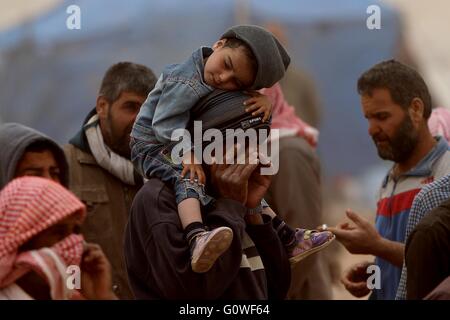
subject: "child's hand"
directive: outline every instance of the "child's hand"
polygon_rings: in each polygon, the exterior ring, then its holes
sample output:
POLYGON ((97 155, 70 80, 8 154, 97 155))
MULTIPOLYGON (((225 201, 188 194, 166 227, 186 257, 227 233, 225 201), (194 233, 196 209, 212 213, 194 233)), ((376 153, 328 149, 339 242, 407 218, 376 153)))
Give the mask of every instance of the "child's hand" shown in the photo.
POLYGON ((261 121, 265 122, 269 119, 271 114, 272 114, 272 103, 268 97, 256 91, 252 91, 250 92, 246 92, 252 96, 252 97, 248 99, 244 102, 245 107, 247 105, 246 112, 252 112, 252 115, 257 115, 263 113, 264 113, 263 120, 261 121))
POLYGON ((190 182, 192 182, 193 183, 197 178, 199 184, 203 184, 203 186, 206 182, 206 177, 201 164, 196 164, 195 161, 195 157, 193 152, 186 154, 182 164, 183 165, 183 169, 181 175, 182 178, 185 177, 188 172, 190 173, 190 182))

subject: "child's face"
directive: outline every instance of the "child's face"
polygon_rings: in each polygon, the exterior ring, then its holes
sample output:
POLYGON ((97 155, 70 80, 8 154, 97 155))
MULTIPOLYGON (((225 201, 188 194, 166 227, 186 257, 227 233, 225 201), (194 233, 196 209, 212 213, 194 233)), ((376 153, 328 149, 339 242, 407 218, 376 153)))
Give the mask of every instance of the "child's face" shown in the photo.
POLYGON ((213 48, 214 52, 209 56, 205 64, 204 71, 204 80, 208 85, 218 89, 230 91, 246 89, 252 85, 255 79, 255 73, 252 69, 251 63, 241 47, 234 48, 224 47, 225 41, 227 40, 222 39, 214 44, 213 48))

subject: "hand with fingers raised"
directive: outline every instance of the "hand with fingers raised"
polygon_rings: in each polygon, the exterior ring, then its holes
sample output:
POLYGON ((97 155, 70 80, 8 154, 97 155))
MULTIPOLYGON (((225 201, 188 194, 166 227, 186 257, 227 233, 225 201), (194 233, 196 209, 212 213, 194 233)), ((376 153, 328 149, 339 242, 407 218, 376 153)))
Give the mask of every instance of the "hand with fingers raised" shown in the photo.
POLYGON ((352 225, 348 222, 344 222, 334 227, 328 227, 327 229, 335 234, 338 241, 342 243, 351 254, 375 254, 383 238, 382 238, 373 225, 367 220, 351 210, 349 208, 346 212, 347 217, 355 224, 352 225))

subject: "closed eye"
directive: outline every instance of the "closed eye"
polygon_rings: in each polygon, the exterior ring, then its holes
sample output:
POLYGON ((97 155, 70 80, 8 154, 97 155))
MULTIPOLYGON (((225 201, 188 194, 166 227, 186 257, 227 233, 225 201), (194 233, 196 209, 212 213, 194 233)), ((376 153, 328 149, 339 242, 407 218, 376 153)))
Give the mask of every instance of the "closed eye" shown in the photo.
POLYGON ((232 69, 231 68, 231 66, 227 58, 226 60, 225 58, 224 62, 225 68, 228 70, 232 69))
POLYGON ((141 105, 139 103, 133 102, 127 102, 123 104, 123 107, 128 110, 133 112, 137 110, 139 110, 141 105))
POLYGON ((366 120, 367 119, 371 119, 373 118, 378 120, 381 121, 385 120, 390 117, 390 114, 386 112, 382 112, 373 114, 367 115, 365 115, 366 120))

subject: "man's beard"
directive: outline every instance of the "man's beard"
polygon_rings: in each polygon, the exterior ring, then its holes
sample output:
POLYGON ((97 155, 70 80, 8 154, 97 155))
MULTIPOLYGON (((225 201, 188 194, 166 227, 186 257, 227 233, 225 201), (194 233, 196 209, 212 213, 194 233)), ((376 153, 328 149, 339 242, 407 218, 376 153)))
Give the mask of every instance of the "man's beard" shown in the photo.
POLYGON ((131 150, 129 145, 130 143, 130 136, 131 128, 127 129, 125 134, 120 135, 114 127, 110 118, 109 118, 107 123, 106 134, 104 138, 105 143, 112 151, 121 156, 127 159, 131 159, 131 150))
POLYGON ((127 159, 131 159, 131 150, 129 146, 130 141, 129 136, 121 136, 123 137, 113 139, 113 143, 109 144, 109 148, 117 154, 127 159))
POLYGON ((410 118, 407 114, 404 119, 396 131, 394 136, 391 138, 383 134, 383 133, 372 137, 374 141, 377 148, 379 157, 385 160, 390 160, 399 163, 403 162, 409 158, 414 150, 417 144, 418 140, 418 134, 414 127, 410 118), (381 141, 385 142, 386 146, 385 147, 377 145, 377 141, 381 141))

